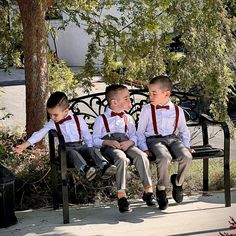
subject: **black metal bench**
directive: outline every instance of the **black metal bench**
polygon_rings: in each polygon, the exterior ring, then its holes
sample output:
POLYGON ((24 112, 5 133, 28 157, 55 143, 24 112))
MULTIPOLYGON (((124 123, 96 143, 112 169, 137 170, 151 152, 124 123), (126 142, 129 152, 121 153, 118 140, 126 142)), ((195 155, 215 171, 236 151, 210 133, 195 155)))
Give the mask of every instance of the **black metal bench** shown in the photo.
MULTIPOLYGON (((227 207, 231 206, 230 183, 230 138, 229 129, 226 123, 212 120, 209 116, 199 113, 199 109, 201 104, 200 97, 190 93, 178 92, 172 92, 171 100, 180 106, 184 109, 188 127, 197 127, 201 128, 202 138, 202 144, 190 147, 196 151, 193 154, 193 160, 203 159, 203 191, 208 191, 208 173, 209 167, 208 158, 223 158, 224 162, 224 180, 225 206, 227 207), (209 125, 221 125, 224 136, 224 144, 223 148, 213 147, 209 144, 208 129, 209 125)), ((53 200, 53 208, 56 209, 59 207, 57 190, 59 162, 60 164, 62 187, 63 217, 64 223, 69 223, 69 212, 68 189, 67 170, 65 149, 65 145, 63 137, 57 137, 57 133, 51 129, 49 136, 50 155, 51 167, 52 184, 53 200), (55 145, 55 138, 59 138, 59 145, 55 145)), ((92 133, 94 122, 98 115, 102 114, 107 107, 107 103, 105 99, 104 93, 96 93, 70 100, 70 110, 75 114, 79 114, 83 115, 92 133)), ((132 103, 132 107, 129 113, 134 119, 137 125, 142 106, 148 103, 148 96, 147 91, 139 89, 132 89, 130 93, 132 103)))

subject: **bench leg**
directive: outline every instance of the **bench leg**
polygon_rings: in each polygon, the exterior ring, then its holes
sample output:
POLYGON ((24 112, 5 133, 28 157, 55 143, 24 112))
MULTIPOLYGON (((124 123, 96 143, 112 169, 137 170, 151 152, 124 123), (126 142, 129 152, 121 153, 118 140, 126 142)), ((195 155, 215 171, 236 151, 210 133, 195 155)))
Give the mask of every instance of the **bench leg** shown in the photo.
POLYGON ((61 169, 62 187, 62 193, 63 211, 63 223, 65 224, 69 223, 69 208, 68 193, 68 189, 67 172, 67 167, 66 154, 65 150, 61 150, 61 169))
POLYGON ((50 155, 50 159, 51 173, 50 171, 51 183, 52 197, 53 209, 55 210, 59 208, 59 203, 58 188, 57 190, 58 184, 58 167, 55 163, 56 160, 55 149, 54 137, 52 135, 50 131, 49 133, 49 139, 50 155))
POLYGON ((225 196, 225 207, 230 207, 231 205, 231 200, 230 183, 230 169, 229 160, 229 156, 226 155, 224 158, 224 180, 225 196))
POLYGON ((58 168, 55 164, 51 164, 51 186, 52 192, 53 208, 54 210, 59 209, 59 199, 57 185, 58 187, 58 177, 57 172, 58 174, 58 168))
POLYGON ((63 179, 65 180, 62 180, 62 196, 63 200, 62 198, 63 202, 63 223, 65 224, 69 223, 69 209, 68 194, 68 188, 67 179, 63 179))
POLYGON ((203 159, 203 191, 208 191, 209 179, 208 180, 209 172, 209 160, 207 159, 203 159))

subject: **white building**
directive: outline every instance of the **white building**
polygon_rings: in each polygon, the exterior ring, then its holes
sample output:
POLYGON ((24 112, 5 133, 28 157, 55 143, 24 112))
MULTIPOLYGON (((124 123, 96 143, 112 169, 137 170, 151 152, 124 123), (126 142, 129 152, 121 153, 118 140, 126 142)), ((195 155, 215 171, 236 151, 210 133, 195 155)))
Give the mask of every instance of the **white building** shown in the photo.
MULTIPOLYGON (((65 61, 68 66, 82 66, 84 65, 85 57, 90 39, 87 33, 81 28, 72 23, 71 23, 64 29, 66 30, 61 29, 57 31, 56 45, 57 49, 58 57, 63 60, 65 61)), ((50 20, 49 23, 53 25, 56 29, 61 26, 61 24, 60 20, 50 20)), ((56 52, 54 43, 51 35, 49 35, 49 43, 50 47, 54 52, 55 50, 56 52)))

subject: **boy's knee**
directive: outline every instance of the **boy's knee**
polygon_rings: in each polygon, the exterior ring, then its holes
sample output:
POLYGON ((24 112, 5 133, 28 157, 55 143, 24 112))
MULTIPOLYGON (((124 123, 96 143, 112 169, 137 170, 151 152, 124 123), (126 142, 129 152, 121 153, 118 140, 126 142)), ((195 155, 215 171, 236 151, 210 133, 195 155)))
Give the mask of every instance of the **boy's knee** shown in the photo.
POLYGON ((148 155, 145 153, 143 153, 139 155, 138 154, 137 158, 134 159, 134 163, 136 161, 140 161, 146 164, 150 164, 149 163, 148 155))
POLYGON ((187 153, 183 153, 185 154, 181 156, 177 159, 179 160, 182 160, 183 162, 190 163, 192 162, 192 154, 189 152, 185 152, 187 153))
POLYGON ((156 161, 162 163, 171 163, 172 159, 172 155, 171 157, 170 153, 166 153, 165 155, 156 155, 156 161))
POLYGON ((186 157, 184 157, 186 161, 186 162, 191 163, 193 158, 191 153, 189 152, 190 153, 184 156, 186 157))
POLYGON ((130 160, 125 156, 120 156, 115 162, 116 165, 121 165, 128 166, 130 164, 130 160))

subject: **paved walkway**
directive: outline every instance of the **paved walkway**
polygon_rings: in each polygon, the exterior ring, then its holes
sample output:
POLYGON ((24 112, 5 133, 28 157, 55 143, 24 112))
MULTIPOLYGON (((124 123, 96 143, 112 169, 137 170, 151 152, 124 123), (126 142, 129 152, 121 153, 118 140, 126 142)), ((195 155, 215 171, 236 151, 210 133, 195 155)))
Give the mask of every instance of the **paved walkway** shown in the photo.
POLYGON ((110 205, 92 206, 70 206, 70 216, 71 224, 62 225, 62 210, 53 211, 52 209, 26 210, 28 211, 15 212, 18 219, 18 224, 7 228, 0 229, 0 236, 33 236, 37 235, 76 236, 134 236, 190 236, 190 235, 205 236, 211 235, 217 236, 221 232, 227 232, 235 236, 236 234, 236 229, 232 230, 229 229, 229 216, 236 218, 236 189, 232 193, 232 207, 224 207, 223 193, 214 193, 209 196, 197 196, 185 197, 184 202, 178 205, 170 198, 170 206, 164 212, 155 207, 147 207, 141 200, 132 202, 133 212, 123 214, 119 213, 115 204, 110 205))

